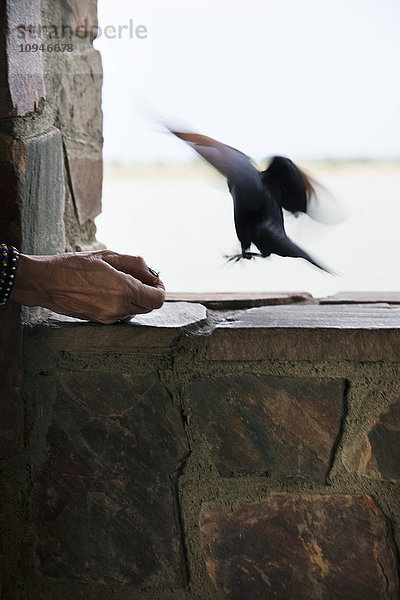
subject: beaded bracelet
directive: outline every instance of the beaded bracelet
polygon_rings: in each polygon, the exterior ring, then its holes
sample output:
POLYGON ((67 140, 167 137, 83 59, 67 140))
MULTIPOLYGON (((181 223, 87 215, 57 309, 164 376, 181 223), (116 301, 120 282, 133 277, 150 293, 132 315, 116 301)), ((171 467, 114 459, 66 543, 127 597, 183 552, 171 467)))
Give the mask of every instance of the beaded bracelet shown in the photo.
POLYGON ((0 306, 5 304, 11 291, 15 276, 19 257, 19 253, 17 249, 4 243, 0 244, 0 306))

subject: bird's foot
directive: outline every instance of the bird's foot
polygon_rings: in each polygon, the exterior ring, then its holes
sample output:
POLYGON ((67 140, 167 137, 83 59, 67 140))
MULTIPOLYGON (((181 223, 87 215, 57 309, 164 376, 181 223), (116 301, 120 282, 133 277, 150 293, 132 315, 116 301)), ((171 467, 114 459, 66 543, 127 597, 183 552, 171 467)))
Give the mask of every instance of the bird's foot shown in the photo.
POLYGON ((224 255, 224 258, 229 262, 237 262, 242 258, 242 254, 238 254, 234 255, 230 255, 232 256, 226 255, 224 255))
POLYGON ((225 256, 228 262, 237 262, 242 259, 250 260, 256 257, 262 257, 262 254, 258 253, 250 252, 246 252, 246 251, 239 254, 237 254, 230 256, 225 256))

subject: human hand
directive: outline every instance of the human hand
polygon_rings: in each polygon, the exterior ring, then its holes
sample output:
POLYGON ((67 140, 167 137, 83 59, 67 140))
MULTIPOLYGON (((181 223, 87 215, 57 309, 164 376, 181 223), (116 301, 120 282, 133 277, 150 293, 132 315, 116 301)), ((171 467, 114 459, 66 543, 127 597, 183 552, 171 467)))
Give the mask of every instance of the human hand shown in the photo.
POLYGON ((61 314, 107 324, 111 324, 131 314, 146 313, 161 307, 165 299, 165 290, 162 281, 150 272, 143 257, 123 255, 107 250, 93 252, 69 253, 47 256, 31 256, 20 254, 19 263, 9 300, 30 306, 41 306, 61 314))

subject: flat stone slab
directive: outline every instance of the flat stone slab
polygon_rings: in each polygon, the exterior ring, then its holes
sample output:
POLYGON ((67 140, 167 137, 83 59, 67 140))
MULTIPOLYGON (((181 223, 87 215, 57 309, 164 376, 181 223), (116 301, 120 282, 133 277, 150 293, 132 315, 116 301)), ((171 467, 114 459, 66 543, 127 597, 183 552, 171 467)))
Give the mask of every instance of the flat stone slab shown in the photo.
POLYGON ((202 508, 200 520, 201 537, 207 570, 219 594, 226 600, 263 600, 268 598, 280 600, 397 600, 399 591, 394 545, 385 517, 371 498, 367 496, 360 497, 332 495, 305 496, 285 493, 271 495, 267 500, 249 504, 236 505, 231 512, 205 504, 202 508))
POLYGON ((210 339, 208 355, 211 360, 254 360, 269 359, 292 360, 329 360, 378 361, 385 360, 395 362, 400 361, 400 308, 371 305, 299 305, 261 307, 241 311, 217 325, 210 339))
POLYGON ((179 328, 156 328, 141 326, 135 327, 129 323, 110 325, 100 325, 75 319, 65 318, 54 320, 49 324, 41 324, 25 328, 26 339, 30 344, 41 343, 46 343, 48 350, 63 351, 73 354, 89 354, 93 355, 110 354, 141 355, 163 355, 169 353, 173 344, 179 335, 179 328))
POLYGON ((163 307, 145 315, 138 315, 128 321, 111 325, 102 325, 51 313, 49 323, 42 323, 26 328, 27 339, 31 339, 34 344, 35 337, 42 343, 46 338, 49 348, 56 351, 64 351, 76 354, 102 354, 107 353, 128 354, 146 354, 157 355, 169 353, 182 328, 190 325, 199 324, 207 318, 207 310, 204 306, 185 303, 165 303, 163 307))
POLYGON ((340 292, 331 296, 318 300, 322 304, 342 304, 346 303, 349 304, 368 303, 366 304, 384 302, 390 304, 400 304, 400 291, 360 292, 356 292, 340 292))
POLYGON ((329 470, 332 453, 338 437, 343 407, 344 381, 331 379, 326 380, 285 378, 247 374, 213 378, 192 383, 187 390, 192 414, 192 423, 198 427, 206 439, 213 460, 220 474, 225 477, 240 474, 267 473, 284 478, 291 477, 307 479, 316 482, 323 483, 329 470))
POLYGON ((217 328, 240 328, 244 327, 277 328, 298 328, 321 329, 331 328, 340 329, 400 329, 400 308, 391 308, 383 306, 371 306, 362 304, 353 306, 341 305, 326 306, 322 305, 297 305, 277 306, 254 308, 239 312, 232 321, 219 324, 217 328))
POLYGON ((207 293, 184 293, 167 293, 167 300, 175 302, 183 302, 182 301, 199 303, 212 309, 221 310, 237 309, 263 306, 268 305, 282 305, 296 303, 316 303, 317 301, 308 292, 234 292, 225 292, 217 293, 213 292, 207 293))
POLYGON ((207 319, 207 309, 200 304, 194 304, 187 302, 165 302, 163 306, 157 310, 147 314, 136 315, 129 323, 153 327, 180 328, 190 325, 199 324, 207 319))

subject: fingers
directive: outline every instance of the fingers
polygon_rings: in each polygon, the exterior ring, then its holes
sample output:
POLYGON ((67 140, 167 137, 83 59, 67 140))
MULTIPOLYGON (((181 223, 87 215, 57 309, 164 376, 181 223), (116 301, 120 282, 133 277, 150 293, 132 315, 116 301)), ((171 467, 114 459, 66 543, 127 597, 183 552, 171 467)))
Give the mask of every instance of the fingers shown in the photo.
POLYGON ((160 281, 158 276, 154 274, 156 271, 151 272, 145 260, 140 256, 123 255, 108 251, 100 251, 100 255, 101 259, 111 265, 116 269, 125 273, 131 275, 146 284, 159 287, 160 281))
POLYGON ((122 255, 109 251, 59 255, 53 259, 53 272, 47 277, 51 282, 51 288, 39 304, 59 313, 106 324, 111 324, 131 314, 142 314, 161 307, 165 299, 165 291, 163 283, 155 274, 151 273, 143 258, 136 256, 122 255))
POLYGON ((153 286, 145 284, 131 276, 126 276, 129 278, 128 299, 128 305, 130 308, 131 312, 141 313, 149 312, 155 309, 161 308, 165 300, 165 291, 161 281, 158 283, 162 285, 153 286))

